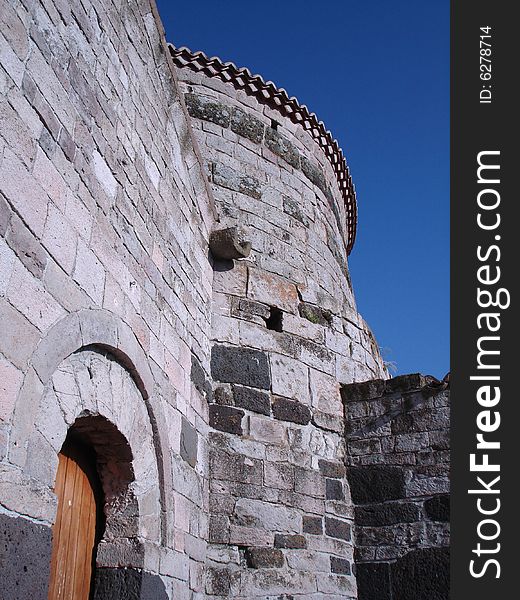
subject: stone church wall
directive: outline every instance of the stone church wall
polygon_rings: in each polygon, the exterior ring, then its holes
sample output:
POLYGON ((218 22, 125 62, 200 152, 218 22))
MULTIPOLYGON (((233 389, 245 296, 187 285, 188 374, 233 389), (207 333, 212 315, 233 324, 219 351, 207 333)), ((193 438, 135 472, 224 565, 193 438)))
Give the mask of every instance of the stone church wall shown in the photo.
POLYGON ((59 452, 69 426, 78 418, 100 415, 124 433, 136 460, 146 449, 146 469, 134 469, 138 527, 128 540, 110 539, 98 551, 100 581, 95 598, 113 598, 116 588, 128 585, 126 598, 198 598, 204 595, 208 500, 207 402, 190 380, 193 359, 209 374, 209 338, 212 277, 207 242, 214 218, 213 207, 155 8, 148 0, 41 0, 2 0, 0 46, 0 321, 0 508, 2 523, 2 587, 12 599, 46 599, 51 527, 57 509, 53 488, 59 452), (87 349, 120 369, 109 376, 90 369, 99 397, 73 387, 85 380, 81 374, 70 381, 68 363, 87 349), (133 401, 121 408, 121 368, 134 383, 133 401), (68 401, 67 406, 50 398, 59 391, 68 401))

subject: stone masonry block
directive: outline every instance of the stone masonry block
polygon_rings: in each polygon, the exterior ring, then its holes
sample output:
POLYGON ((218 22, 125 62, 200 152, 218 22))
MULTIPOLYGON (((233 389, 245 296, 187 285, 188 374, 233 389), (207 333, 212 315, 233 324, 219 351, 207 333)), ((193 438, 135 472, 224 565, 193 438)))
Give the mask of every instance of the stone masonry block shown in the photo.
POLYGON ((344 500, 345 496, 342 482, 336 479, 326 479, 326 500, 344 500))
POLYGON ((391 565, 391 577, 393 597, 402 600, 448 600, 450 587, 450 557, 449 547, 441 548, 420 548, 410 552, 391 565))
POLYGON ((19 368, 25 370, 29 357, 34 350, 39 339, 39 334, 37 330, 26 318, 3 299, 0 297, 0 323, 9 324, 9 327, 3 327, 2 338, 0 345, 0 351, 8 358, 19 368))
POLYGON ((208 121, 225 128, 228 128, 230 124, 231 109, 223 104, 216 102, 211 99, 191 93, 187 93, 184 97, 185 102, 189 113, 192 117, 206 121, 208 121))
POLYGON ((260 199, 262 195, 262 186, 259 180, 252 176, 244 175, 230 167, 215 163, 212 167, 212 180, 217 185, 249 196, 256 199, 260 199))
POLYGON ((413 503, 384 503, 375 505, 363 506, 357 506, 355 509, 355 521, 357 526, 376 526, 376 527, 396 524, 401 523, 412 523, 421 520, 420 509, 418 505, 413 503))
POLYGON ((218 381, 230 383, 236 383, 252 387, 264 389, 269 389, 271 380, 267 357, 265 353, 255 350, 244 348, 239 348, 216 345, 212 347, 211 362, 211 369, 212 377, 218 381))
POLYGON ((330 558, 330 564, 331 572, 334 573, 344 575, 352 575, 352 570, 350 562, 346 559, 341 558, 332 556, 330 558))
POLYGON ((303 533, 311 534, 316 535, 323 535, 323 521, 322 517, 304 516, 303 519, 303 533))
POLYGON ((246 561, 249 568, 259 569, 260 568, 281 568, 284 564, 283 554, 281 550, 274 548, 263 548, 254 547, 246 549, 245 554, 246 561))
POLYGON ((248 139, 255 143, 259 143, 262 141, 264 134, 264 124, 259 120, 253 116, 238 108, 234 108, 231 117, 231 130, 239 135, 248 139))
POLYGON ((424 502, 424 507, 426 514, 431 521, 444 522, 449 522, 450 518, 450 500, 449 495, 439 495, 429 499, 424 502))
POLYGON ((300 534, 294 535, 279 534, 275 534, 275 539, 274 543, 276 548, 291 549, 307 549, 307 542, 306 537, 300 534))
POLYGON ((305 425, 309 423, 311 418, 311 414, 309 408, 305 405, 297 401, 289 400, 285 398, 276 397, 273 399, 272 408, 274 417, 280 420, 292 422, 302 425, 305 425))
POLYGON ((270 398, 269 394, 260 390, 239 385, 233 385, 233 393, 235 406, 249 410, 260 414, 269 415, 271 406, 270 403, 270 398))
POLYGON ((339 519, 334 518, 330 517, 325 517, 325 533, 331 537, 348 541, 351 539, 351 525, 348 523, 339 519))
POLYGON ((198 435, 196 429, 182 416, 181 434, 180 439, 180 455, 190 466, 195 467, 197 462, 198 444, 198 435))
POLYGON ((296 168, 300 168, 300 156, 296 147, 286 138, 272 128, 266 128, 265 137, 265 145, 275 154, 281 158, 293 167, 296 168))
POLYGON ((264 271, 258 268, 249 268, 248 297, 252 299, 281 309, 288 312, 295 313, 297 309, 298 297, 296 286, 282 277, 264 271))
POLYGON ((350 467, 347 474, 351 490, 352 498, 355 504, 375 503, 399 499, 405 497, 405 482, 404 478, 405 474, 403 469, 398 467, 376 466, 367 466, 365 467, 350 467))
POLYGON ((2 565, 0 578, 3 597, 38 600, 46 600, 47 596, 51 550, 51 529, 43 525, 37 524, 21 518, 15 518, 2 514, 0 518, 0 553, 2 557, 2 565))
POLYGON ((232 407, 215 404, 211 404, 209 408, 210 426, 218 430, 239 435, 242 435, 242 419, 244 415, 244 411, 232 407))
POLYGON ((281 355, 271 354, 270 358, 272 381, 272 390, 275 394, 289 398, 293 398, 305 404, 309 404, 309 393, 308 368, 300 362, 292 358, 281 355))

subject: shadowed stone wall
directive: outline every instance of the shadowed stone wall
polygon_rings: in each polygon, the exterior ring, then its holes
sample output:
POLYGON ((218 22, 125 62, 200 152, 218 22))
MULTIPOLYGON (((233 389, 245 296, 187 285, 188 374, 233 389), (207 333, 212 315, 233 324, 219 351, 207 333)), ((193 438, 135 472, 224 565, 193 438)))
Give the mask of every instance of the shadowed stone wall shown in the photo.
POLYGON ((346 456, 347 472, 355 514, 356 569, 359 600, 448 600, 449 593, 449 383, 418 375, 409 375, 387 380, 376 380, 342 387, 345 409, 347 452, 346 456))

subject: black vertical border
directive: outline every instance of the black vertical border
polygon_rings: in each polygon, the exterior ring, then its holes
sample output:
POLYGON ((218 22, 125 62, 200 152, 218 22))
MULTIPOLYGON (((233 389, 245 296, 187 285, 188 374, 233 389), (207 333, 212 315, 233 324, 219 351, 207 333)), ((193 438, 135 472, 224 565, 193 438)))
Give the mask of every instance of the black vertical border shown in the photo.
POLYGON ((453 0, 451 4, 451 323, 452 483, 452 528, 451 599, 502 600, 516 595, 514 576, 520 572, 520 554, 516 547, 520 504, 517 490, 520 483, 520 424, 518 414, 520 395, 516 381, 520 368, 520 330, 518 316, 518 279, 520 275, 520 229, 515 218, 520 204, 519 100, 518 89, 519 25, 513 14, 515 4, 506 0, 472 1, 453 0), (500 494, 501 508, 496 518, 502 528, 499 539, 487 542, 477 539, 477 525, 485 516, 479 514, 476 504, 477 496, 468 494, 468 490, 476 487, 476 473, 470 473, 469 455, 475 451, 479 406, 475 398, 479 384, 468 379, 477 372, 477 339, 484 333, 477 328, 477 315, 490 309, 479 309, 477 303, 477 268, 483 264, 477 260, 477 246, 485 247, 497 242, 493 239, 497 233, 501 236, 500 244, 501 258, 498 264, 494 253, 488 264, 501 266, 501 279, 498 287, 507 288, 511 294, 511 306, 506 310, 495 309, 501 313, 500 350, 501 400, 499 406, 501 425, 497 434, 488 437, 501 441, 501 449, 490 453, 490 460, 498 460, 501 466, 500 494), (477 195, 482 186, 477 184, 477 154, 487 150, 500 150, 500 185, 495 186, 500 194, 501 231, 485 232, 477 227, 477 195), (487 82, 480 80, 480 27, 492 27, 492 80, 487 82), (496 569, 490 566, 481 578, 471 577, 468 563, 475 557, 481 568, 487 557, 500 561, 501 577, 496 579, 496 569), (491 83, 492 104, 480 104, 479 93, 485 83, 491 83), (500 552, 477 557, 473 552, 480 540, 483 548, 491 549, 499 542, 500 552))

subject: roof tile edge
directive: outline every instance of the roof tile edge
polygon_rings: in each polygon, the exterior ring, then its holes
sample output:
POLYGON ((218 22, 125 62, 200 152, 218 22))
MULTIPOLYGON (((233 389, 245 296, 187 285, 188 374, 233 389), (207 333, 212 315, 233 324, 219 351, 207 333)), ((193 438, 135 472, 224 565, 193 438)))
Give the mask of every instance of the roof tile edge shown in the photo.
POLYGON ((179 68, 188 68, 196 72, 202 71, 207 77, 217 77, 225 83, 231 83, 236 87, 244 90, 295 123, 300 124, 311 136, 322 150, 330 162, 336 176, 339 189, 345 203, 347 236, 347 253, 350 254, 356 238, 357 222, 357 205, 355 188, 343 152, 322 121, 319 121, 315 113, 310 113, 306 105, 301 105, 295 97, 289 97, 286 91, 282 88, 278 88, 271 82, 265 82, 261 76, 252 74, 247 68, 239 68, 231 62, 224 63, 219 57, 209 57, 203 52, 193 52, 185 47, 177 48, 169 44, 170 52, 175 65, 179 68))

